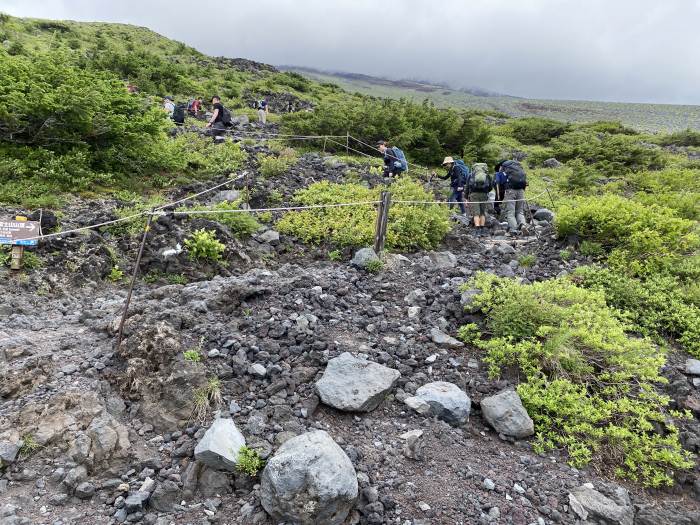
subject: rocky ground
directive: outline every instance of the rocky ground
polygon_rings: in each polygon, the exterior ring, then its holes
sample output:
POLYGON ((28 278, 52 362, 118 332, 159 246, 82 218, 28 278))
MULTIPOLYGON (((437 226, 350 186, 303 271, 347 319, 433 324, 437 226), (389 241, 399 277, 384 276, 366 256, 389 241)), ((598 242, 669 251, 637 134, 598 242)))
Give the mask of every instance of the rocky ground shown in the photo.
MULTIPOLYGON (((458 287, 481 269, 530 281, 555 277, 585 262, 577 256, 564 261, 548 221, 538 221, 527 237, 507 238, 495 220, 487 236, 477 238, 460 219, 440 251, 391 256, 381 273, 372 274, 345 261, 330 262, 324 249, 305 247, 269 228, 242 242, 216 223, 167 215, 158 217, 144 255, 143 273, 155 277, 137 282, 121 348, 115 347, 115 335, 126 293, 126 284, 104 281, 117 255, 127 271, 140 239, 103 231, 51 240, 39 247, 45 267, 19 276, 3 272, 0 336, 0 524, 268 524, 284 522, 285 512, 329 512, 312 523, 346 523, 379 524, 515 524, 586 523, 659 525, 700 523, 694 472, 671 491, 646 491, 610 482, 604 471, 571 469, 561 454, 537 455, 527 440, 533 429, 516 396, 492 397, 513 387, 517 378, 489 380, 479 352, 453 339, 460 325, 479 316, 468 313, 469 293, 461 294, 458 287), (196 267, 176 248, 191 227, 215 227, 227 246, 228 268, 196 267), (269 461, 261 477, 230 471, 235 450, 217 450, 219 425, 269 461), (285 492, 295 483, 314 494, 313 501, 295 499, 285 492), (523 268, 517 261, 522 254, 536 255, 535 265, 523 268), (194 349, 203 357, 198 363, 185 359, 183 352, 194 349), (180 274, 188 284, 169 284, 165 274, 180 274), (195 407, 199 392, 207 391, 206 402, 195 407)), ((321 179, 342 180, 349 166, 318 154, 308 154, 279 182, 287 202, 293 190, 321 179)), ((111 218, 117 201, 75 202, 65 210, 64 228, 111 218)), ((697 397, 692 368, 687 370, 683 355, 668 364, 669 392, 685 407, 697 397)), ((256 177, 253 163, 236 189, 251 188, 251 206, 260 206, 273 183, 256 177)), ((685 427, 683 443, 693 451, 699 444, 697 420, 685 427)), ((178 190, 174 198, 206 187, 200 184, 178 190)), ((265 151, 265 146, 246 146, 253 151, 265 151)))

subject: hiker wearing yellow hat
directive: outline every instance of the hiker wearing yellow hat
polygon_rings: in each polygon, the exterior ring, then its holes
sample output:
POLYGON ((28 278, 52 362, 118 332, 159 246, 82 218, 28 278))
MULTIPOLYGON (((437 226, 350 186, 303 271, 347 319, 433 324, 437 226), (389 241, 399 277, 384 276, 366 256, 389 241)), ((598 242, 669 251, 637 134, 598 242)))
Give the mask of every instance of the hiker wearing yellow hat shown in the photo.
MULTIPOLYGON (((443 176, 438 176, 446 181, 449 177, 452 190, 449 200, 450 201, 449 208, 452 209, 457 202, 462 214, 466 216, 466 208, 464 202, 464 192, 465 184, 469 174, 469 169, 462 160, 454 158, 450 156, 446 156, 443 161, 442 166, 447 168, 447 173, 443 176)), ((436 176, 435 171, 432 176, 436 176)))

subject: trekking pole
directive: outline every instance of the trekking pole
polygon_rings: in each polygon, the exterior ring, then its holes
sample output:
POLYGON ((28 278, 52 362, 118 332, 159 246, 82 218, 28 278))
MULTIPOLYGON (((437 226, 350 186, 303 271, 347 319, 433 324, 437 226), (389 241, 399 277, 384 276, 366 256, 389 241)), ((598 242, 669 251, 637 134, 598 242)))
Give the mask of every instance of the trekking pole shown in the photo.
POLYGON ((149 231, 155 209, 154 207, 148 217, 147 222, 145 226, 133 273, 126 300, 118 331, 118 336, 116 346, 116 352, 119 353, 122 341, 124 325, 126 320, 135 282, 138 275, 141 260, 144 249, 147 236, 149 231))

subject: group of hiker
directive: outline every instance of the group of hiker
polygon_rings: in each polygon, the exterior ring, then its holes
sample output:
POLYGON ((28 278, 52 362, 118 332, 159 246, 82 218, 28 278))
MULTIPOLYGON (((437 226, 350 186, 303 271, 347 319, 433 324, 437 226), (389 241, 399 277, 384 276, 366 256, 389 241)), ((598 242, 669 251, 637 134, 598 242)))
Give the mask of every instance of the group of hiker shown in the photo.
MULTIPOLYGON (((211 114, 205 114, 202 97, 198 97, 191 99, 186 103, 180 103, 176 104, 172 96, 166 96, 163 100, 163 109, 174 122, 178 125, 184 124, 186 113, 195 118, 199 118, 203 116, 209 116, 207 126, 217 130, 222 130, 232 126, 233 124, 230 111, 224 107, 219 96, 213 96, 211 100, 211 114)), ((266 98, 253 102, 253 106, 257 111, 258 119, 258 123, 262 125, 267 124, 267 116, 269 113, 269 100, 266 98)))
MULTIPOLYGON (((445 175, 438 175, 432 171, 432 175, 450 181, 451 191, 449 207, 459 206, 461 213, 466 216, 468 206, 472 216, 477 235, 481 235, 485 228, 488 211, 492 206, 498 216, 504 214, 510 231, 515 233, 522 230, 526 224, 525 211, 525 190, 527 186, 527 177, 522 165, 514 160, 502 160, 496 164, 494 173, 490 174, 487 163, 478 162, 469 167, 462 160, 447 156, 441 165, 447 169, 445 175)), ((378 142, 377 147, 383 156, 385 177, 395 177, 408 170, 408 163, 402 150, 395 146, 391 146, 383 140, 378 142)))

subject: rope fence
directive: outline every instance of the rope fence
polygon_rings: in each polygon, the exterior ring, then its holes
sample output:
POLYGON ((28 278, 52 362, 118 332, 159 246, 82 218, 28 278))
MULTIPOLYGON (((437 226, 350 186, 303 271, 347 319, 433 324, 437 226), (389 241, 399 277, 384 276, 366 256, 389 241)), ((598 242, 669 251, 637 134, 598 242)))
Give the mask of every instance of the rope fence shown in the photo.
MULTIPOLYGON (((100 228, 134 220, 141 217, 165 215, 164 210, 195 199, 220 188, 238 181, 246 177, 248 173, 244 172, 236 178, 230 178, 220 183, 192 195, 154 207, 128 216, 52 233, 38 235, 24 240, 43 240, 100 228)), ((228 130, 215 130, 220 132, 243 136, 249 136, 260 139, 278 138, 282 140, 323 140, 340 146, 348 151, 370 158, 377 158, 348 144, 351 140, 381 154, 379 149, 349 134, 343 135, 300 135, 250 131, 228 130), (346 139, 345 143, 335 139, 346 139)), ((364 201, 359 202, 280 207, 258 208, 257 209, 245 208, 230 210, 207 209, 201 210, 176 210, 171 213, 177 215, 196 215, 238 213, 253 213, 299 211, 313 209, 333 208, 355 206, 380 205, 382 201, 364 201)), ((502 203, 527 201, 531 199, 537 199, 549 191, 545 191, 533 197, 520 199, 512 199, 497 201, 437 201, 393 200, 392 204, 421 205, 492 204, 496 202, 502 203)), ((429 168, 413 163, 408 165, 430 172, 429 168)))

